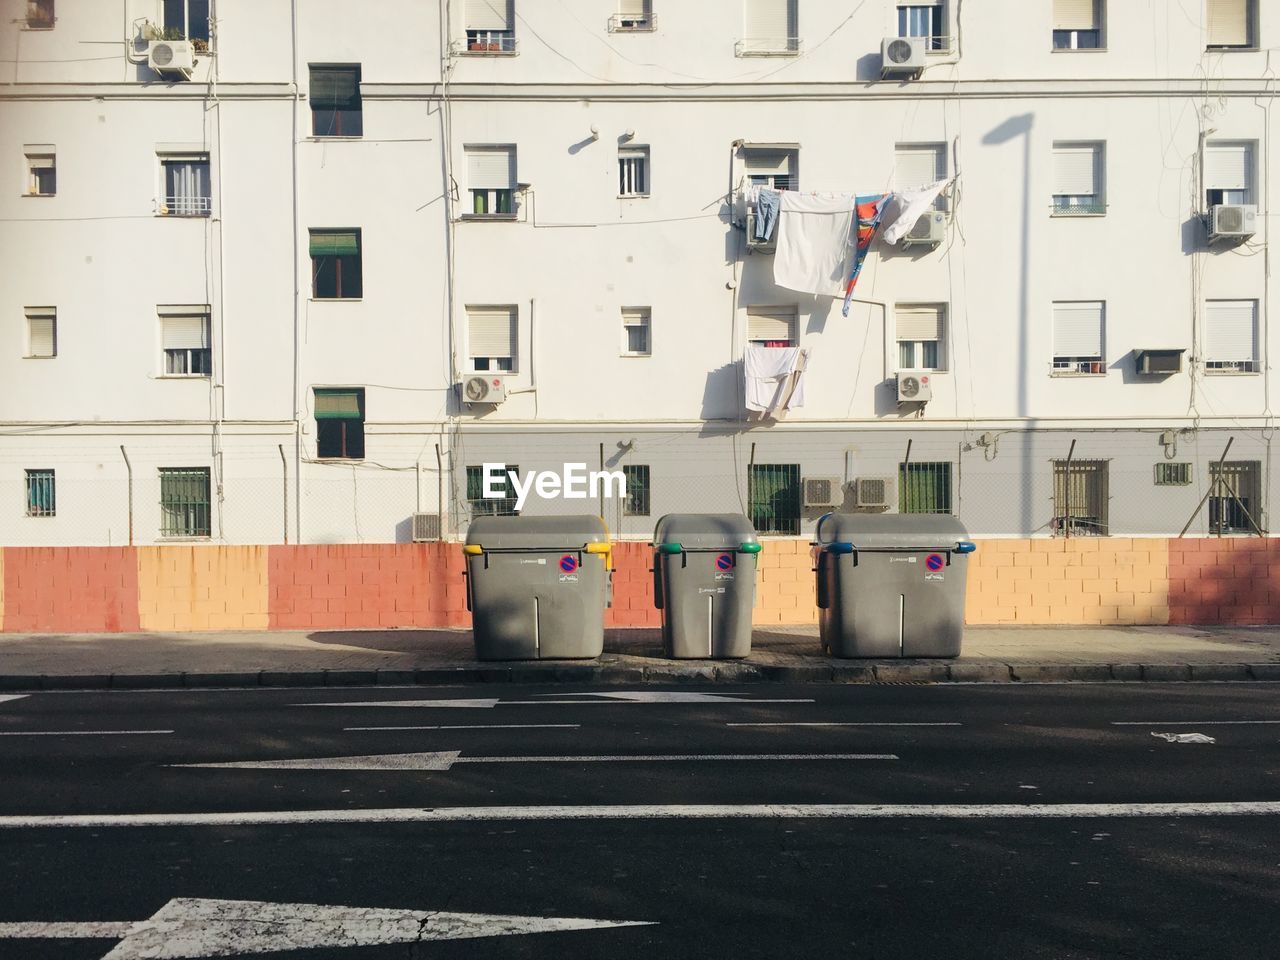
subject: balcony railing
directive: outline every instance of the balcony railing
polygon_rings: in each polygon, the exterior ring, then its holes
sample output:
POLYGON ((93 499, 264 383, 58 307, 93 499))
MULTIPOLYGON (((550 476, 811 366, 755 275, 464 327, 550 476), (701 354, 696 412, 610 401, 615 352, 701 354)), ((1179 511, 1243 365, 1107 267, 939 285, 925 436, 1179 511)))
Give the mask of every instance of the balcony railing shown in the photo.
POLYGON ((739 39, 735 44, 735 56, 741 57, 762 56, 795 56, 800 53, 802 45, 802 39, 797 37, 774 37, 770 38, 747 38, 739 39))
POLYGON ((211 214, 211 201, 209 197, 195 196, 181 196, 179 197, 161 197, 158 204, 158 212, 164 216, 174 216, 205 217, 211 214))
POLYGON ((514 55, 517 51, 517 39, 513 30, 468 30, 465 42, 457 47, 457 52, 472 55, 514 55))
POLYGON ((1106 214, 1106 204, 1096 197, 1084 195, 1074 196, 1061 195, 1053 197, 1052 216, 1100 216, 1106 214))
POLYGON ((608 32, 653 32, 656 28, 656 19, 654 13, 634 14, 615 13, 608 18, 608 32))
POLYGON ((1055 358, 1053 362, 1053 372, 1057 374, 1102 375, 1106 373, 1106 361, 1099 359, 1055 358))
POLYGON ((1205 362, 1205 370, 1210 373, 1258 373, 1259 363, 1255 360, 1224 361, 1220 360, 1210 360, 1205 362))

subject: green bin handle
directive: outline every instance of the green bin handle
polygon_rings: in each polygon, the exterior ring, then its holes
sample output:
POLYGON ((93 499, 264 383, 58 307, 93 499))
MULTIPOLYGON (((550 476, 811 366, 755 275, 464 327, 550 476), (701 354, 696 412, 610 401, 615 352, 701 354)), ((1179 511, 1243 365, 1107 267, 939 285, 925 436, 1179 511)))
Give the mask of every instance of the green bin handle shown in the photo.
POLYGON ((750 554, 759 554, 762 550, 762 544, 758 543, 743 543, 739 545, 738 552, 750 554))
POLYGON ((657 546, 657 552, 665 554, 677 554, 682 553, 684 549, 681 543, 662 543, 657 546))

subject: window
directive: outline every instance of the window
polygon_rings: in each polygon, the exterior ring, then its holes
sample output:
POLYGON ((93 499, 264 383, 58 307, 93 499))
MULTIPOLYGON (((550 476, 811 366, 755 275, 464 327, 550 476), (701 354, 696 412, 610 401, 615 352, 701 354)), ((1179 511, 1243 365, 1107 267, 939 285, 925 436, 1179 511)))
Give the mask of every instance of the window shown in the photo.
POLYGON ((1054 50, 1100 49, 1102 45, 1102 0, 1054 0, 1053 7, 1054 20, 1052 41, 1054 50))
POLYGON ((468 172, 468 179, 472 200, 472 216, 514 216, 514 193, 516 185, 516 148, 512 146, 475 146, 465 148, 468 172))
POLYGON ((468 53, 514 53, 516 49, 513 0, 466 0, 465 9, 466 47, 468 53))
POLYGON ((619 0, 619 11, 610 17, 608 28, 612 32, 646 32, 655 30, 655 21, 653 16, 651 0, 619 0))
POLYGON ((56 155, 52 146, 26 146, 25 153, 27 172, 27 196, 45 196, 50 197, 56 195, 56 155))
POLYGON ((210 468, 160 468, 161 510, 161 538, 209 538, 211 529, 210 520, 210 468))
POLYGON ((1207 47, 1211 49, 1253 48, 1257 45, 1254 35, 1256 19, 1256 0, 1207 0, 1207 47))
POLYGON ((626 493, 623 508, 623 516, 650 516, 650 465, 623 465, 623 471, 626 483, 626 493))
POLYGON ((310 255, 312 262, 313 284, 313 298, 318 299, 360 299, 362 294, 361 234, 359 229, 338 230, 310 230, 310 255))
POLYGON ((651 310, 646 307, 624 307, 622 311, 623 333, 622 355, 636 357, 651 356, 651 310))
MULTIPOLYGON (((895 150, 894 184, 899 191, 918 189, 947 178, 947 167, 946 146, 941 143, 925 144, 898 144, 895 150)), ((935 209, 946 210, 946 199, 940 195, 935 204, 935 209)))
POLYGON ((1255 373, 1259 370, 1258 351, 1257 300, 1212 300, 1205 303, 1205 370, 1210 373, 1255 373))
POLYGON ((1055 142, 1053 146, 1053 184, 1052 188, 1053 216, 1105 215, 1105 198, 1103 190, 1104 147, 1102 143, 1081 143, 1055 142))
POLYGON ((510 372, 515 370, 515 361, 517 354, 518 310, 513 306, 467 306, 469 358, 475 372, 498 371, 510 372))
POLYGON ((1205 146, 1204 173, 1207 206, 1211 208, 1220 204, 1253 204, 1254 142, 1242 142, 1208 141, 1205 146))
POLYGON ((899 368, 906 370, 945 370, 944 338, 946 318, 946 306, 942 304, 897 304, 894 309, 899 362, 899 368))
POLYGON ((53 29, 55 21, 54 9, 55 7, 54 0, 27 0, 26 27, 30 29, 53 29))
POLYGON ((749 148, 743 150, 745 173, 750 184, 779 190, 798 190, 798 149, 786 149, 749 148))
POLYGON ((210 32, 209 21, 209 0, 163 0, 163 22, 165 33, 165 39, 190 39, 197 51, 207 51, 209 47, 210 32))
POLYGON ((324 459, 363 459, 365 452, 365 392, 363 388, 316 389, 314 391, 314 409, 317 431, 317 457, 324 459))
POLYGON ((1216 463, 1210 463, 1211 492, 1208 502, 1209 531, 1219 535, 1223 533, 1262 533, 1263 529, 1260 474, 1260 461, 1226 461, 1221 467, 1216 463))
POLYGON ((800 46, 797 23, 797 0, 744 0, 744 37, 735 45, 735 55, 743 56, 793 55, 799 52, 800 46))
POLYGON ((754 306, 747 308, 747 339, 749 343, 767 347, 797 347, 796 333, 797 325, 797 306, 754 306))
POLYGON ((57 332, 56 309, 52 307, 28 307, 25 312, 27 327, 27 358, 52 358, 57 356, 57 332))
POLYGON ((1068 535, 1105 536, 1108 532, 1108 462, 1104 460, 1054 460, 1053 464, 1054 480, 1054 516, 1050 528, 1055 535, 1068 535))
POLYGON ((185 311, 165 310, 160 316, 164 376, 186 376, 207 377, 211 375, 210 319, 207 307, 185 311))
POLYGON ((748 482, 748 496, 750 517, 757 533, 779 535, 797 535, 800 531, 801 505, 800 466, 796 464, 752 464, 749 469, 748 482))
POLYGON ((1098 301, 1080 301, 1076 302, 1054 302, 1053 307, 1053 369, 1055 373, 1105 375, 1104 346, 1105 303, 1098 301))
POLYGON ((899 513, 951 514, 951 462, 921 462, 899 464, 899 513))
POLYGON ((26 469, 25 474, 26 513, 27 517, 56 517, 56 498, 55 471, 51 469, 26 469))
POLYGON ((510 473, 520 474, 518 465, 506 464, 501 482, 495 479, 494 486, 504 491, 501 498, 485 498, 483 467, 476 465, 466 465, 466 494, 472 517, 481 516, 509 516, 517 514, 516 505, 517 497, 510 473))
POLYGON ((187 157, 162 157, 161 162, 164 184, 164 192, 159 209, 162 215, 177 216, 208 216, 210 212, 210 164, 207 154, 187 157))
POLYGON ((914 3, 899 3, 897 10, 898 14, 898 36, 903 37, 919 37, 928 39, 926 49, 931 52, 945 52, 948 48, 948 42, 945 4, 940 0, 919 0, 914 3))
POLYGON ((619 195, 625 197, 643 197, 649 195, 649 163, 650 149, 647 145, 620 148, 618 161, 619 171, 619 195))
POLYGON ((310 66, 309 99, 312 115, 312 135, 318 137, 359 137, 363 135, 362 104, 360 92, 361 68, 359 64, 318 66, 310 66))
POLYGON ((1154 483, 1158 486, 1182 486, 1189 485, 1192 481, 1192 464, 1188 462, 1157 462, 1154 466, 1154 483))

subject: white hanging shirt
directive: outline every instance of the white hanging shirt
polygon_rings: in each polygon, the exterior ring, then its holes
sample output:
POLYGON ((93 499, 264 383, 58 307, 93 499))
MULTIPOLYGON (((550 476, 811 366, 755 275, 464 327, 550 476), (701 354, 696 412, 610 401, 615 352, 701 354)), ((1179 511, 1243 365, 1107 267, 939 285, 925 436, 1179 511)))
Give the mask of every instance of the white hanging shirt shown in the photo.
POLYGON ((777 285, 796 291, 830 297, 843 296, 855 247, 852 231, 854 221, 855 197, 851 194, 804 194, 792 191, 781 191, 777 245, 774 259, 774 278, 777 285))

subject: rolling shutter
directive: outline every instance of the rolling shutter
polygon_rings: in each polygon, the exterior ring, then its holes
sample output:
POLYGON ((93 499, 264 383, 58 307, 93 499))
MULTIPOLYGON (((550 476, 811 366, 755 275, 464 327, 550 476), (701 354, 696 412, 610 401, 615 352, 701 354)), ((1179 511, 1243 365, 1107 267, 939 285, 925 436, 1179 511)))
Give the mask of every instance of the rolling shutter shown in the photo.
POLYGON ((1252 143, 1211 143, 1206 144, 1205 159, 1205 185, 1207 189, 1249 191, 1253 164, 1253 154, 1252 143))
POLYGON ((745 0, 745 15, 744 36, 750 39, 767 40, 782 40, 796 36, 795 27, 796 19, 795 0, 745 0))
POLYGON ((748 341, 786 341, 795 344, 796 312, 794 308, 786 307, 760 307, 748 309, 748 341))
POLYGON ((1055 357, 1101 358, 1103 354, 1104 303, 1100 302, 1060 302, 1054 304, 1053 348, 1055 357))
POLYGON ((363 415, 362 407, 363 391, 356 389, 316 389, 314 397, 315 402, 314 411, 316 420, 339 419, 362 419, 363 415))
POLYGON ((200 315, 161 316, 162 348, 166 350, 177 349, 204 349, 210 347, 209 334, 209 317, 200 315))
POLYGON ((28 314, 29 337, 28 356, 35 357, 51 357, 56 356, 56 319, 54 314, 50 313, 28 314))
POLYGON ((1096 4, 1094 0, 1054 0, 1054 30, 1092 30, 1097 28, 1096 4))
POLYGON ((496 190, 507 190, 514 189, 516 182, 515 159, 515 147, 466 148, 469 189, 496 190))
POLYGON ((502 31, 511 30, 513 0, 466 0, 466 30, 497 30, 502 31))
POLYGON ((646 16, 650 13, 651 0, 619 0, 619 14, 624 17, 641 17, 646 16))
POLYGON ((895 155, 894 183, 899 190, 910 190, 929 185, 946 177, 945 148, 941 144, 935 145, 898 148, 895 155))
POLYGON ((942 340, 943 324, 943 308, 939 306, 917 305, 895 307, 895 318, 898 341, 938 341, 942 340))
POLYGON ((359 254, 359 231, 311 231, 309 253, 311 257, 326 256, 355 256, 359 254))
POLYGON ((1248 46, 1250 41, 1248 0, 1207 0, 1207 42, 1209 46, 1248 46))
POLYGON ((515 357, 517 348, 516 335, 516 314, 514 309, 506 308, 468 310, 468 338, 470 357, 515 357))
POLYGON ((1257 325, 1256 321, 1257 303, 1252 300, 1237 301, 1207 301, 1205 312, 1206 340, 1206 360, 1212 362, 1253 362, 1257 356, 1257 325))
POLYGON ((1101 150, 1095 144, 1064 144, 1053 146, 1053 196, 1099 196, 1101 150))

